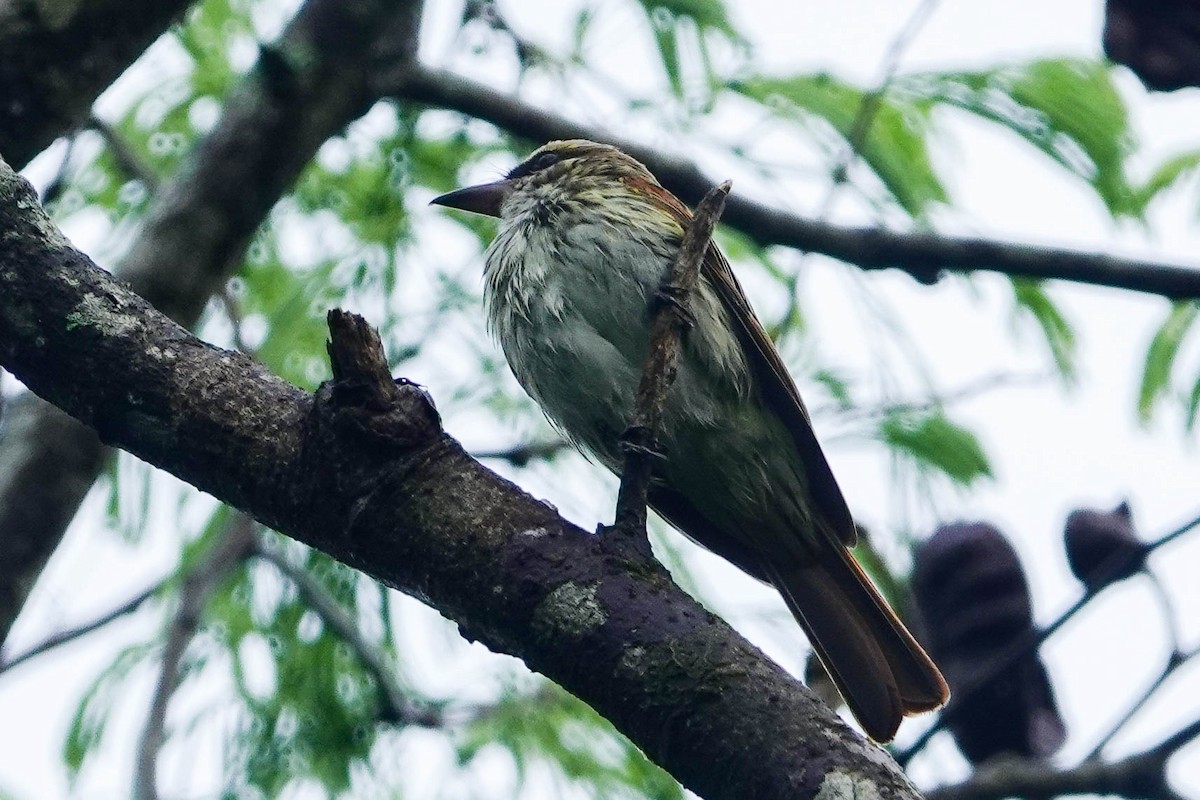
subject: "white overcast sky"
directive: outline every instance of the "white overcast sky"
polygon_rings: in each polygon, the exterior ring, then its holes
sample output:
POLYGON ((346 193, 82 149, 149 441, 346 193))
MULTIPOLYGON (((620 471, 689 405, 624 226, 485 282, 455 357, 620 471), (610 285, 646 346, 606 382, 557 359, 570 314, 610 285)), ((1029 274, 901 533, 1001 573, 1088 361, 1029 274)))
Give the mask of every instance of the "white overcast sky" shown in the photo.
MULTIPOLYGON (((1170 413, 1145 430, 1134 422, 1136 377, 1147 343, 1167 307, 1163 301, 1121 291, 1056 285, 1053 290, 1079 331, 1081 379, 1073 392, 1050 386, 1005 389, 954 407, 956 416, 980 431, 995 461, 997 480, 975 491, 940 497, 943 518, 991 519, 1015 540, 1029 575, 1038 621, 1049 622, 1079 595, 1061 552, 1060 533, 1065 514, 1076 505, 1110 506, 1129 497, 1144 537, 1156 536, 1200 512, 1200 470, 1194 445, 1170 413)), ((938 219, 941 230, 1199 263, 1195 188, 1154 209, 1149 234, 1128 225, 1117 230, 1095 197, 1014 137, 964 118, 953 118, 941 156, 956 205, 953 215, 938 219)), ((1045 654, 1071 736, 1061 758, 1067 763, 1087 752, 1098 734, 1154 676, 1165 653, 1160 617, 1145 587, 1132 585, 1110 593, 1051 642, 1045 654)), ((976 68, 1039 57, 1099 55, 1101 0, 942 2, 905 52, 901 70, 976 68)), ((21 722, 0 727, 0 788, 25 799, 65 795, 57 761, 63 733, 80 692, 117 646, 153 622, 142 617, 101 636, 101 641, 69 648, 0 678, 0 717, 21 722)), ((909 323, 943 389, 1001 371, 1035 372, 1046 362, 1032 330, 1013 341, 999 279, 977 281, 975 298, 955 279, 929 289, 897 273, 869 278, 909 323)), ((826 70, 868 85, 878 80, 884 53, 917 4, 911 2, 775 3, 764 0, 729 2, 764 64, 778 72, 826 70)), ((158 576, 168 567, 169 529, 151 535, 150 553, 133 561, 133 550, 104 540, 99 532, 75 525, 13 637, 13 653, 54 627, 89 617, 158 576)), ((1195 90, 1150 97, 1128 73, 1120 81, 1144 150, 1141 170, 1180 150, 1200 147, 1200 94, 1195 90)), ((822 356, 858 371, 871 367, 843 268, 814 258, 806 284, 822 356)), ((898 513, 887 466, 876 450, 831 441, 827 450, 853 510, 869 527, 888 529, 898 513)), ((1132 752, 1200 715, 1200 673, 1187 670, 1114 746, 1114 752, 1132 752)), ((642 44, 625 35, 638 21, 631 10, 626 18, 601 16, 590 49, 616 80, 633 87, 652 68, 642 44)), ((1193 577, 1200 541, 1189 538, 1153 561, 1180 605, 1185 648, 1200 641, 1200 588, 1193 577)), ((109 749, 112 769, 90 774, 85 797, 121 797, 131 769, 131 747, 150 693, 147 675, 140 695, 130 695, 116 727, 128 741, 109 749)), ((774 595, 702 555, 699 575, 721 609, 773 607, 774 595)), ((576 3, 500 2, 516 28, 538 41, 562 35, 576 3)), ((605 512, 557 482, 561 470, 533 470, 518 479, 587 528, 605 512)), ((742 629, 786 667, 798 669, 804 650, 799 632, 747 621, 742 629)), ((448 34, 460 6, 430 0, 426 57, 443 64, 452 48, 448 34)), ((913 767, 924 784, 963 775, 962 764, 943 741, 913 767)), ((1185 794, 1200 792, 1200 756, 1180 758, 1172 774, 1185 794)), ((670 147, 671 139, 639 128, 616 132, 670 147)), ((469 444, 487 435, 464 424, 452 432, 469 444)), ((1184 364, 1200 370, 1200 349, 1185 350, 1184 364)), ((933 515, 917 510, 913 523, 928 530, 933 515)), ((410 374, 437 392, 439 376, 410 374)), ((798 211, 812 212, 816 196, 796 201, 798 211)), ((920 731, 918 722, 901 733, 901 743, 920 731)), ((212 786, 197 776, 192 786, 212 786)))

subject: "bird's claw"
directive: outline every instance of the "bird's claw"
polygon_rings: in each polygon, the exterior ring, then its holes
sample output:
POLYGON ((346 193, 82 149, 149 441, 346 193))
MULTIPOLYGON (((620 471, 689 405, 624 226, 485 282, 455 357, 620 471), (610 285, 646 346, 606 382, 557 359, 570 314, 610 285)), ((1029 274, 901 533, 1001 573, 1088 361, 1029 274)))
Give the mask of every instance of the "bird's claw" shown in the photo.
POLYGON ((685 328, 690 329, 695 328, 696 320, 690 308, 688 301, 688 292, 678 285, 665 283, 658 287, 654 295, 656 307, 669 306, 675 310, 685 328))
POLYGON ((619 448, 623 454, 634 453, 646 457, 663 460, 666 455, 660 444, 655 441, 652 432, 644 426, 638 425, 631 425, 622 434, 619 440, 619 448))

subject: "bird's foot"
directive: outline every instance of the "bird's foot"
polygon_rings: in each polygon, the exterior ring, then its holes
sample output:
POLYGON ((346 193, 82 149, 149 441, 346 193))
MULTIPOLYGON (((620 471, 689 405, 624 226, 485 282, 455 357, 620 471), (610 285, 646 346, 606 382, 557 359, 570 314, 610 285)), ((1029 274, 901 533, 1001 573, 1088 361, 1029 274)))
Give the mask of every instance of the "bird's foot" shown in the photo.
POLYGON ((656 291, 654 297, 656 311, 664 306, 668 306, 674 309, 684 328, 689 330, 695 328, 696 320, 688 302, 688 292, 681 287, 671 283, 663 283, 656 291))
POLYGON ((634 424, 630 426, 622 433, 618 443, 620 451, 624 454, 636 454, 643 457, 660 460, 665 459, 666 455, 665 449, 656 441, 652 430, 646 426, 634 424))

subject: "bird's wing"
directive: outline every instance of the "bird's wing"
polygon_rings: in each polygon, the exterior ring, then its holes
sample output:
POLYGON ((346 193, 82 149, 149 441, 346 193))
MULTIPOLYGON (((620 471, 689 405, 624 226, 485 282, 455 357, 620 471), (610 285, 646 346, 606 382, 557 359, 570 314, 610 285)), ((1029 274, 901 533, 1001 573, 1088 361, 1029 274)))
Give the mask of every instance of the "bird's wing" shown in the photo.
MULTIPOLYGON (((700 272, 713 286, 728 312, 761 391, 764 400, 789 431, 804 464, 810 495, 828 529, 845 545, 852 546, 856 539, 854 523, 847 505, 814 433, 808 412, 790 375, 771 339, 755 315, 727 260, 717 247, 710 241, 700 272)), ((692 213, 672 194, 657 184, 649 181, 638 186, 686 229, 692 213)))

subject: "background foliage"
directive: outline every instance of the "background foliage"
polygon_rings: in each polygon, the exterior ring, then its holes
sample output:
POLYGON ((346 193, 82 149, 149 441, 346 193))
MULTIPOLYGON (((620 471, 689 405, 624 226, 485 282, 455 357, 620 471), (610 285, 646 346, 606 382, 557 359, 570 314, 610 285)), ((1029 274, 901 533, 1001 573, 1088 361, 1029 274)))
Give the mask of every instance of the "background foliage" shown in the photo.
MULTIPOLYGON (((63 739, 63 769, 80 795, 113 768, 129 779, 111 729, 138 729, 145 683, 161 671, 173 685, 161 779, 179 793, 233 796, 682 797, 685 792, 588 708, 512 661, 484 655, 432 614, 340 565, 263 530, 251 530, 241 558, 220 562, 221 542, 246 521, 123 454, 113 462, 80 524, 91 538, 120 537, 124 556, 170 566, 139 607, 140 625, 91 682, 63 739), (180 632, 181 609, 199 598, 195 629, 180 632), (181 642, 173 678, 163 667, 173 641, 181 642), (192 752, 220 775, 188 772, 192 752)), ((1147 164, 1128 105, 1138 91, 1101 60, 1044 55, 979 67, 907 72, 886 61, 882 81, 867 84, 839 74, 780 70, 763 60, 732 6, 713 0, 573 3, 568 30, 542 30, 502 4, 468 0, 455 20, 439 14, 437 63, 471 74, 502 74, 496 86, 539 102, 558 97, 562 114, 604 118, 621 135, 646 135, 736 178, 737 188, 815 213, 904 230, 931 231, 962 216, 953 147, 963 124, 988 130, 1084 192, 1116 225, 1152 230, 1152 208, 1174 197, 1193 205, 1200 154, 1191 150, 1147 164), (615 25, 630 25, 631 50, 648 71, 631 81, 594 45, 615 25)), ((428 384, 451 432, 534 492, 548 495, 581 524, 605 517, 616 485, 566 448, 515 384, 482 327, 479 265, 493 222, 426 209, 433 195, 507 168, 535 145, 462 114, 401 102, 380 102, 322 150, 258 232, 235 277, 207 309, 199 333, 208 340, 249 351, 286 379, 312 389, 326 376, 324 312, 335 305, 359 310, 381 328, 395 371, 428 384)), ((887 282, 868 279, 851 266, 836 266, 840 288, 858 310, 863 368, 849 368, 824 345, 811 259, 728 230, 718 234, 835 449, 855 447, 890 469, 889 515, 875 516, 864 560, 897 601, 904 602, 909 545, 927 534, 940 510, 997 479, 985 431, 957 411, 961 401, 1029 380, 1080 391, 1078 324, 1055 286, 1027 279, 957 278, 954 290, 965 305, 1002 297, 1011 337, 1030 366, 947 385, 930 365, 929 347, 895 303, 887 282)), ((156 192, 215 123, 222 106, 293 8, 270 0, 202 0, 99 102, 93 123, 52 148, 32 168, 55 219, 103 264, 127 250, 156 192)), ((1129 414, 1149 424, 1162 417, 1190 435, 1200 408, 1200 367, 1195 357, 1196 302, 1165 304, 1159 329, 1130 333, 1148 340, 1142 365, 1112 365, 1129 390, 1129 414)), ((655 547, 682 584, 736 619, 790 644, 790 617, 768 597, 740 604, 716 591, 711 564, 661 529, 655 547)))

